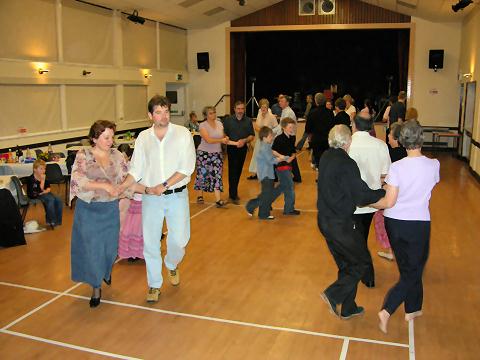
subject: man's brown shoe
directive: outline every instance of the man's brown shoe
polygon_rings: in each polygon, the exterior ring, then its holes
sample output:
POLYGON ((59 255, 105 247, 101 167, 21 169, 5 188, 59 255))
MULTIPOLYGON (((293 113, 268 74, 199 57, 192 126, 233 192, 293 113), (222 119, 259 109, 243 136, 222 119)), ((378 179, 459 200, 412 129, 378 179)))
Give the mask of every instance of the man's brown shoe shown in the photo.
POLYGON ((146 301, 150 303, 157 302, 158 302, 159 297, 160 293, 160 289, 158 288, 149 288, 146 299, 146 301))
POLYGON ((174 286, 175 286, 179 285, 180 281, 180 277, 178 268, 174 270, 168 270, 168 275, 170 283, 174 286))

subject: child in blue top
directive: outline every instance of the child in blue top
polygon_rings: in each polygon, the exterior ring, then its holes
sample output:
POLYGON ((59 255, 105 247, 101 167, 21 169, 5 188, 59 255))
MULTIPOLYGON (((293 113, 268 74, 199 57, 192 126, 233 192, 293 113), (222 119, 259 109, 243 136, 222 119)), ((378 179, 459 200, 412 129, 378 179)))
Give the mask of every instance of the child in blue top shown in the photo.
POLYGON ((246 209, 249 215, 252 216, 256 208, 259 207, 259 219, 273 220, 274 216, 270 215, 271 205, 274 200, 280 193, 279 189, 274 187, 274 181, 275 177, 273 165, 277 164, 282 161, 285 161, 288 157, 281 156, 277 157, 273 154, 271 146, 273 141, 273 132, 271 128, 267 127, 262 127, 259 132, 260 146, 256 154, 257 170, 257 174, 258 178, 261 183, 261 192, 257 198, 249 200, 246 205, 246 209))

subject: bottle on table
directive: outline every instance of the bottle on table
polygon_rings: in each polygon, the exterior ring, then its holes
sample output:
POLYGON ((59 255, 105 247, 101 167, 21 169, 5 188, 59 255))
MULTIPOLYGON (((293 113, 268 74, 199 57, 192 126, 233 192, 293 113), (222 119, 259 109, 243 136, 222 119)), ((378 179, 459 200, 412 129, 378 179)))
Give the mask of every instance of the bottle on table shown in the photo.
POLYGON ((48 154, 52 154, 53 153, 53 149, 51 144, 49 142, 48 147, 48 154))

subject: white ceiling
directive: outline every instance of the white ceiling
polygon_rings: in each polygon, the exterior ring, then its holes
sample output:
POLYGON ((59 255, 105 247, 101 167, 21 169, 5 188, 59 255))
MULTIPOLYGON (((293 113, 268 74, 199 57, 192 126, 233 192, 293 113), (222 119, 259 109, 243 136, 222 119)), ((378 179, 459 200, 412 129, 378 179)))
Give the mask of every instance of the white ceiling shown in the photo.
MULTIPOLYGON (((237 0, 86 0, 90 2, 129 13, 136 9, 140 16, 188 29, 195 29, 212 27, 226 21, 230 21, 246 15, 281 1, 282 0, 245 0, 246 6, 240 6, 237 0), (204 14, 213 9, 222 10, 210 16, 204 14), (186 7, 179 4, 183 4, 192 4, 186 7), (216 9, 220 7, 226 10, 216 9)), ((439 22, 460 22, 466 14, 472 10, 473 6, 480 6, 477 0, 462 11, 454 13, 450 7, 459 0, 361 0, 361 1, 401 13, 439 22)))
POLYGON ((437 22, 461 22, 463 18, 472 10, 474 6, 479 6, 478 4, 478 0, 474 0, 477 4, 471 4, 466 8, 455 13, 450 6, 457 4, 458 0, 361 0, 361 1, 400 13, 425 19, 437 22))

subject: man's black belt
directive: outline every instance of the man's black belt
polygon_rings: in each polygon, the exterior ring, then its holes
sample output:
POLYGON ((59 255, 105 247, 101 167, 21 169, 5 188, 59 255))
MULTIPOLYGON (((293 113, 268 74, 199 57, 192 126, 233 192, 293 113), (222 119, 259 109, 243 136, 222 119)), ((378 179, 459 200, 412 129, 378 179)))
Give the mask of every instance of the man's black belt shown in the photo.
POLYGON ((186 187, 186 185, 185 185, 181 186, 181 187, 170 190, 165 190, 167 191, 163 192, 163 195, 169 195, 169 194, 182 192, 186 187))

